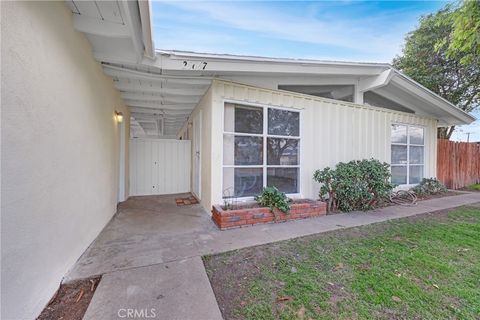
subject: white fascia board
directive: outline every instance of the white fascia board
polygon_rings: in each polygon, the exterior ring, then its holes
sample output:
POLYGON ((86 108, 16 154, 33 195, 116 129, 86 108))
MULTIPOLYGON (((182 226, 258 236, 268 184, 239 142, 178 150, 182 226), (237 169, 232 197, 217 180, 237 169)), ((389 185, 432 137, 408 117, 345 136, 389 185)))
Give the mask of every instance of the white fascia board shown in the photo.
POLYGON ((373 76, 365 78, 361 78, 359 81, 358 89, 360 92, 364 92, 374 90, 387 85, 395 74, 395 70, 391 69, 387 69, 381 73, 377 76, 373 76))
POLYGON ((450 125, 455 125, 470 124, 477 119, 457 107, 445 99, 441 97, 412 79, 397 71, 392 79, 397 85, 416 96, 443 110, 452 117, 459 121, 451 121, 450 125))
POLYGON ((156 59, 155 45, 153 39, 152 23, 151 8, 151 0, 139 0, 138 4, 140 15, 142 31, 142 39, 144 44, 145 52, 145 56, 151 59, 156 59))
MULTIPOLYGON (((242 58, 230 59, 224 59, 216 57, 202 56, 188 57, 160 54, 156 61, 150 64, 162 69, 162 72, 175 71, 181 71, 188 72, 192 74, 214 74, 218 75, 239 74, 257 74, 261 73, 270 74, 298 74, 321 75, 344 75, 365 76, 378 75, 388 67, 384 65, 376 65, 345 63, 327 63, 318 61, 314 62, 310 61, 292 60, 240 59, 242 58)), ((148 60, 143 62, 149 64, 148 60)))
POLYGON ((119 6, 123 12, 122 16, 124 20, 126 25, 129 29, 130 33, 137 59, 137 62, 139 62, 143 59, 144 55, 144 47, 143 40, 142 25, 140 19, 140 14, 138 6, 138 1, 119 1, 119 6))
POLYGON ((348 66, 359 66, 374 67, 389 68, 392 66, 387 63, 354 62, 338 61, 317 60, 311 59, 276 58, 270 57, 252 56, 248 56, 224 54, 204 53, 190 52, 186 51, 164 50, 158 49, 157 53, 161 55, 167 55, 177 59, 194 58, 198 58, 230 60, 244 61, 267 62, 302 64, 313 64, 332 65, 337 66, 341 65, 348 66))

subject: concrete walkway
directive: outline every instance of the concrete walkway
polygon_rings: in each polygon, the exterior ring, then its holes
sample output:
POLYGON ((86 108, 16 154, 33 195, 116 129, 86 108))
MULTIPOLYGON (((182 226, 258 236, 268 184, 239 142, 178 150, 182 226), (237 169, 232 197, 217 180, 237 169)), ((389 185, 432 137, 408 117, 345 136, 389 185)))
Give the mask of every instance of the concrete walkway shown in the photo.
POLYGON ((374 223, 480 202, 480 193, 466 193, 459 195, 423 201, 415 206, 394 206, 367 212, 357 212, 289 222, 278 224, 271 224, 224 231, 219 231, 211 221, 209 216, 200 205, 177 207, 174 201, 175 196, 134 197, 121 205, 117 215, 102 232, 89 249, 85 252, 65 279, 67 281, 103 274, 102 280, 83 319, 119 319, 129 308, 144 313, 154 310, 155 319, 221 319, 221 315, 201 260, 202 255, 211 254, 339 229, 374 223))

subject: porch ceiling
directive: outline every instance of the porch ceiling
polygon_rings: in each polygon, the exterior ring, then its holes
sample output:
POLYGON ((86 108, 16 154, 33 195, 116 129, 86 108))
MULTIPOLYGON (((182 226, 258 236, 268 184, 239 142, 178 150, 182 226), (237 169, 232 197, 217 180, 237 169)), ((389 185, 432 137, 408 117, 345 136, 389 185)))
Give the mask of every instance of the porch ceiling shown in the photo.
POLYGON ((174 137, 185 122, 190 114, 207 90, 211 82, 211 77, 200 75, 192 75, 174 76, 166 74, 159 67, 134 64, 121 64, 104 62, 103 66, 106 74, 112 77, 116 87, 120 92, 125 102, 130 108, 132 120, 140 126, 140 133, 149 136, 155 136, 174 137), (151 125, 154 118, 157 124, 155 128, 151 125))

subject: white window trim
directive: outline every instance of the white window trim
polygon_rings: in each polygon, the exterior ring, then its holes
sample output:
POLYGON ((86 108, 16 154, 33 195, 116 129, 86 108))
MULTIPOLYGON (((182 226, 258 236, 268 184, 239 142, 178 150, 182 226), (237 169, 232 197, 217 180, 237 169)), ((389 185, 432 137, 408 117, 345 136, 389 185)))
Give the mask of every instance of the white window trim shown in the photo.
MULTIPOLYGON (((263 168, 263 187, 266 187, 267 183, 267 169, 279 167, 284 168, 298 168, 298 176, 297 181, 298 189, 298 193, 287 193, 286 195, 291 198, 303 198, 301 180, 302 170, 303 130, 303 109, 297 108, 279 106, 267 104, 254 103, 241 100, 229 99, 223 99, 222 104, 222 138, 221 159, 222 163, 221 172, 222 198, 223 200, 223 192, 224 168, 263 168), (224 165, 223 162, 224 156, 223 139, 225 134, 244 136, 254 136, 263 137, 263 165, 224 165), (262 134, 237 133, 235 132, 225 131, 225 105, 226 103, 263 108, 263 130, 262 134), (296 139, 300 140, 298 159, 298 165, 288 165, 283 166, 279 165, 267 165, 267 153, 266 139, 270 137, 273 138, 279 138, 296 139), (268 135, 268 108, 290 111, 294 111, 299 113, 299 136, 295 137, 290 136, 268 135)), ((248 202, 254 200, 254 196, 249 196, 247 197, 232 197, 231 199, 241 202, 248 202)))
POLYGON ((426 127, 423 125, 412 124, 397 122, 391 122, 390 129, 390 167, 407 167, 406 184, 400 184, 396 187, 399 189, 403 189, 413 187, 419 184, 410 184, 410 170, 409 170, 411 166, 423 166, 422 175, 425 179, 426 153, 426 144, 427 134, 426 127), (407 146, 407 164, 392 164, 392 159, 391 146, 393 145, 407 146), (396 143, 392 142, 392 125, 406 126, 407 130, 407 143, 396 143), (410 146, 416 146, 423 147, 423 164, 410 164, 410 146), (410 127, 421 128, 423 129, 423 145, 417 144, 410 144, 410 140, 409 129, 410 127))

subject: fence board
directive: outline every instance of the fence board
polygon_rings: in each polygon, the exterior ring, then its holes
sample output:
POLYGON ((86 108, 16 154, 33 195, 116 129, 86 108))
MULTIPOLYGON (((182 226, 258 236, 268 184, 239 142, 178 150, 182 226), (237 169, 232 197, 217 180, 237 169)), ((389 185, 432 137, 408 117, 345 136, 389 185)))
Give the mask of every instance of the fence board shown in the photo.
POLYGON ((480 144, 460 142, 456 142, 443 139, 438 139, 437 160, 437 178, 446 185, 449 189, 458 189, 473 184, 480 183, 480 144))

